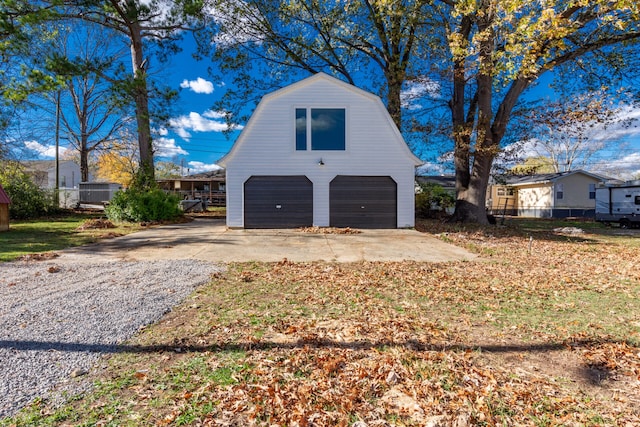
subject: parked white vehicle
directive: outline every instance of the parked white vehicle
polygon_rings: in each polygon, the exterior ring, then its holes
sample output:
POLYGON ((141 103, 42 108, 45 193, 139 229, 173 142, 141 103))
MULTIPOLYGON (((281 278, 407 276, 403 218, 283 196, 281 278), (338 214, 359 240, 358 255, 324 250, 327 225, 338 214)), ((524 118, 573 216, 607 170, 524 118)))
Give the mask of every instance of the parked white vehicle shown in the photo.
POLYGON ((609 184, 596 188, 596 201, 595 220, 606 224, 619 223, 621 228, 640 227, 640 180, 615 185, 609 184))

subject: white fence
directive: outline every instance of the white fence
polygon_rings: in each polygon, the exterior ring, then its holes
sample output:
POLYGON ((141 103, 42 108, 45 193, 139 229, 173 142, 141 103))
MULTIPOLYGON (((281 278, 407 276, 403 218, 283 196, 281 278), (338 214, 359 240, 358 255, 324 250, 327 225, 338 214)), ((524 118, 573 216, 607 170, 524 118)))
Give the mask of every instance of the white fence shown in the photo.
POLYGON ((62 208, 75 208, 79 201, 79 188, 59 188, 59 206, 62 208))

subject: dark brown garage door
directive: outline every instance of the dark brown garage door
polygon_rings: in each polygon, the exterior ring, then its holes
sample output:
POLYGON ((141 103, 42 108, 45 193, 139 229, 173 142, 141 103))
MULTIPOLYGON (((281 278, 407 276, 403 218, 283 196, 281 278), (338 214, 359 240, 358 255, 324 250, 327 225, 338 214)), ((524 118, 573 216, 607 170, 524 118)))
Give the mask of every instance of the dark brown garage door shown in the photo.
POLYGON ((244 183, 244 228, 290 228, 311 226, 313 222, 313 185, 306 176, 253 176, 244 183))
POLYGON ((397 228, 397 183, 389 176, 338 176, 330 183, 330 225, 336 227, 371 228, 397 228))

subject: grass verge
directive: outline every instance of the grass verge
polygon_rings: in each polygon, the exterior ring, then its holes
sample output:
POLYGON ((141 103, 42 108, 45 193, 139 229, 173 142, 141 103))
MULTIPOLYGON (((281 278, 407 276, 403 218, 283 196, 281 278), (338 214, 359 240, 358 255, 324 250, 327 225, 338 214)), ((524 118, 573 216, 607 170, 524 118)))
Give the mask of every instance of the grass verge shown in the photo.
POLYGON ((34 220, 16 221, 11 222, 9 231, 0 233, 0 261, 10 261, 25 255, 39 253, 44 253, 94 242, 101 239, 127 234, 139 230, 140 226, 136 224, 118 224, 116 228, 102 229, 90 229, 82 230, 78 229, 87 221, 102 217, 103 215, 83 213, 79 214, 71 213, 67 215, 49 218, 42 218, 34 220))

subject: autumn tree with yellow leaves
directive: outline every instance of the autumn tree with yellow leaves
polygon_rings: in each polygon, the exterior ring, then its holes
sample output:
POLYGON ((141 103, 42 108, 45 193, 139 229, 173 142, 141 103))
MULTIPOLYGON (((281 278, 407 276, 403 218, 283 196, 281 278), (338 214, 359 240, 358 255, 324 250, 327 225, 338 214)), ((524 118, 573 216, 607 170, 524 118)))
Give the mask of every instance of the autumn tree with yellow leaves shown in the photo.
POLYGON ((219 29, 215 59, 223 70, 234 76, 234 84, 218 107, 230 109, 259 98, 256 92, 267 91, 305 74, 324 71, 382 96, 398 128, 414 127, 404 118, 407 108, 423 108, 427 116, 439 105, 446 105, 449 125, 442 131, 453 147, 457 197, 453 220, 486 224, 485 197, 493 162, 500 151, 515 110, 524 95, 543 74, 564 67, 575 66, 575 76, 596 71, 605 77, 628 66, 638 55, 640 7, 636 1, 474 0, 365 0, 320 2, 309 0, 294 2, 259 1, 227 2, 220 0, 217 4, 219 29), (438 90, 436 94, 425 93, 423 106, 403 105, 403 91, 411 82, 426 82, 438 90))
POLYGON ((636 1, 542 1, 528 2, 512 0, 483 0, 479 1, 445 1, 449 18, 446 22, 451 24, 447 39, 453 65, 452 71, 453 95, 450 101, 456 177, 457 200, 454 218, 458 220, 486 223, 485 196, 493 161, 500 150, 500 144, 507 130, 512 113, 522 94, 544 73, 578 59, 593 60, 588 54, 598 52, 605 57, 608 52, 607 48, 625 43, 630 46, 640 38, 640 7, 636 1))
POLYGON ((126 138, 119 141, 115 142, 109 147, 103 150, 97 155, 96 162, 96 177, 98 180, 116 183, 129 187, 134 181, 138 167, 137 152, 135 144, 126 141, 126 138))

